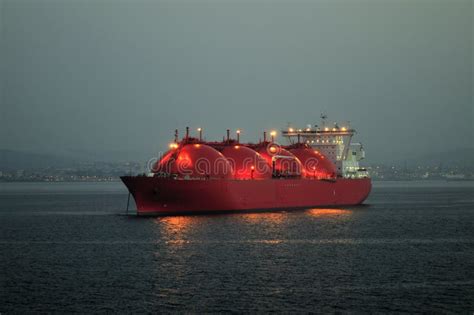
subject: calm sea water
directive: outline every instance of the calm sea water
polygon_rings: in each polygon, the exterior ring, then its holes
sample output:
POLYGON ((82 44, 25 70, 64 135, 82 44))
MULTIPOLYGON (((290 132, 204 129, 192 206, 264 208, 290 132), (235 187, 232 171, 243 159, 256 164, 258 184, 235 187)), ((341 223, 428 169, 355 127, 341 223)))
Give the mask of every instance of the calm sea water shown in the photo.
POLYGON ((0 183, 0 265, 1 271, 0 312, 153 312, 162 311, 219 312, 223 311, 258 312, 333 312, 337 311, 378 312, 474 312, 474 184, 469 182, 388 182, 376 184, 366 206, 340 209, 312 209, 290 212, 154 218, 140 218, 124 215, 128 193, 120 183, 0 183))

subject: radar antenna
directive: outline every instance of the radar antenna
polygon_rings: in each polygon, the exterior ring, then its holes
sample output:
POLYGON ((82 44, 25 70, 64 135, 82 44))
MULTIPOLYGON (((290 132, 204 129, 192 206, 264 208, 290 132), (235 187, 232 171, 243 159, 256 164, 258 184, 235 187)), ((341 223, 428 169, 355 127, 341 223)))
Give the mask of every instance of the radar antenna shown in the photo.
POLYGON ((321 113, 320 117, 321 119, 321 126, 324 128, 326 125, 326 120, 328 116, 324 113, 321 113))

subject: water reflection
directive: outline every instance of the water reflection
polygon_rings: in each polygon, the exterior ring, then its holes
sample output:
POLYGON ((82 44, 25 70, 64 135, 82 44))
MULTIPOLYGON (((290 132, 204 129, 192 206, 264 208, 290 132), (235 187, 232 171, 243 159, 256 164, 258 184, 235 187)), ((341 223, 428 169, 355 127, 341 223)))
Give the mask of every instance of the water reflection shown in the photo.
POLYGON ((345 216, 343 217, 349 216, 353 214, 353 210, 343 209, 333 209, 329 208, 327 209, 323 209, 313 208, 315 209, 310 209, 306 211, 307 214, 313 217, 334 217, 345 216))
POLYGON ((157 219, 158 220, 154 221, 161 225, 163 225, 170 234, 174 234, 181 233, 185 232, 192 224, 193 218, 190 216, 168 216, 170 217, 165 217, 157 219))
POLYGON ((241 215, 241 216, 244 220, 245 221, 251 223, 264 223, 279 224, 283 222, 287 219, 288 214, 285 212, 275 212, 273 213, 246 213, 241 215))
POLYGON ((160 226, 160 233, 162 238, 166 239, 166 244, 179 247, 189 243, 189 241, 187 238, 188 234, 192 228, 195 223, 196 218, 189 216, 170 216, 156 219, 155 223, 160 226))

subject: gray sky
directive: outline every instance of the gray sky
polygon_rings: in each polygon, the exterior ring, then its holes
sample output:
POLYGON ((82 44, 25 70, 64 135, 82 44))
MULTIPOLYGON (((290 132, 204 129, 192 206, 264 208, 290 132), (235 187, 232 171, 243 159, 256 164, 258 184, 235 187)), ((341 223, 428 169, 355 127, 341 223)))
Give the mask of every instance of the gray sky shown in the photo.
POLYGON ((1 99, 0 148, 53 152, 73 150, 121 151, 133 153, 140 160, 167 146, 175 128, 203 126, 207 138, 221 139, 227 128, 243 130, 242 140, 257 141, 263 129, 280 129, 290 122, 301 125, 318 123, 322 110, 333 120, 349 120, 359 132, 357 139, 364 143, 368 161, 378 161, 465 146, 473 136, 473 2, 452 0, 415 0, 239 1, 148 1, 0 0, 1 64, 1 99))

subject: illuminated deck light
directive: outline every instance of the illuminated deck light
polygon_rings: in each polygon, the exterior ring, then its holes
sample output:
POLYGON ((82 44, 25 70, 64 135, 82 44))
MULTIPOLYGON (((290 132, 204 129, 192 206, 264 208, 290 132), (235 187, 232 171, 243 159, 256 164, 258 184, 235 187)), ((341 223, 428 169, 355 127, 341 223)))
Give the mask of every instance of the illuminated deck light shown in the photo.
POLYGON ((271 134, 272 140, 273 143, 274 141, 274 139, 277 133, 275 132, 277 131, 271 131, 270 136, 271 134))
POLYGON ((200 127, 198 128, 197 129, 197 130, 199 134, 199 141, 202 141, 202 128, 200 127))

